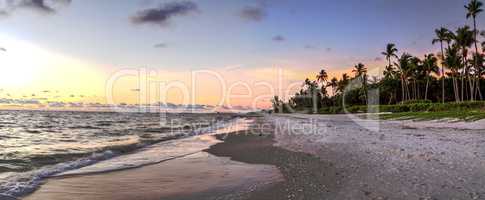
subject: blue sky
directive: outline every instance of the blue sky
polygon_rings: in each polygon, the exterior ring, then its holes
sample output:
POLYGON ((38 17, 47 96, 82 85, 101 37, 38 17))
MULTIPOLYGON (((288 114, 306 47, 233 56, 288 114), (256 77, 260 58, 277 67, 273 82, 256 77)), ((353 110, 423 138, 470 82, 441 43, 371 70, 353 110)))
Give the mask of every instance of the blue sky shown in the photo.
MULTIPOLYGON (((362 62, 371 68, 385 64, 377 59, 387 43, 396 43, 397 49, 421 56, 425 53, 436 52, 439 47, 430 45, 435 29, 444 26, 453 30, 466 23, 471 24, 465 17, 465 8, 466 0, 338 0, 249 0, 245 1, 227 0, 200 0, 194 1, 153 0, 46 0, 41 2, 53 8, 55 12, 44 12, 33 6, 17 6, 14 10, 5 5, 8 0, 1 0, 0 7, 10 14, 0 17, 0 34, 3 38, 21 40, 47 51, 91 64, 96 68, 109 73, 114 70, 129 67, 148 67, 173 72, 209 68, 213 69, 237 66, 247 69, 262 69, 270 67, 281 67, 294 70, 303 74, 315 73, 323 67, 330 71, 338 72, 347 70, 357 63, 362 62), (160 8, 170 4, 182 4, 187 3, 196 7, 184 13, 179 13, 169 16, 162 25, 150 23, 134 23, 132 18, 144 10, 160 8), (256 16, 243 15, 244 10, 257 11, 256 16), (65 2, 60 4, 51 4, 55 1, 65 2)), ((479 28, 485 27, 485 13, 478 17, 479 28)), ((30 2, 33 0, 14 0, 14 2, 30 2)), ((25 59, 29 59, 32 55, 25 55, 25 59)))
MULTIPOLYGON (((395 42, 400 49, 406 48, 410 51, 421 52, 433 47, 430 43, 434 29, 442 25, 453 27, 465 23, 464 5, 466 1, 449 0, 405 1, 374 0, 370 1, 351 0, 337 1, 233 1, 207 0, 194 1, 199 8, 196 12, 183 16, 176 16, 169 20, 169 25, 162 27, 154 25, 132 24, 129 18, 139 10, 157 6, 169 1, 149 1, 87 0, 79 1, 73 0, 71 4, 60 8, 56 14, 46 15, 23 10, 14 13, 1 21, 0 32, 28 41, 47 49, 102 64, 118 66, 136 66, 145 65, 172 68, 186 67, 190 68, 242 64, 254 67, 271 64, 271 59, 285 59, 298 61, 298 57, 311 58, 312 64, 327 57, 335 67, 348 67, 345 58, 373 59, 378 56, 380 51, 387 42, 395 42), (260 21, 253 21, 242 19, 239 14, 245 6, 260 7, 267 15, 260 21), (285 40, 277 43, 271 39, 280 34, 285 40), (165 48, 152 48, 159 43, 167 44, 165 48), (305 49, 307 45, 315 48, 305 49)), ((302 60, 302 65, 308 65, 302 60)))

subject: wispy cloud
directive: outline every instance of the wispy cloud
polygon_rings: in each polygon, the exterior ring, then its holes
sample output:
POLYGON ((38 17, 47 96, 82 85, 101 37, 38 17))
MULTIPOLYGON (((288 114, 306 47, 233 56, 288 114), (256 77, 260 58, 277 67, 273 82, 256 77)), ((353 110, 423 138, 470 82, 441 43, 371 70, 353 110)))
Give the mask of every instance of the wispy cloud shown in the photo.
POLYGON ((39 100, 35 99, 20 99, 4 98, 0 98, 0 104, 22 104, 20 105, 29 104, 40 104, 39 100))
POLYGON ((45 0, 23 0, 19 5, 20 7, 24 7, 33 9, 37 10, 41 12, 50 13, 54 13, 55 11, 54 9, 46 4, 45 0))
POLYGON ((243 19, 250 21, 261 21, 267 16, 266 11, 263 7, 247 6, 241 10, 240 15, 243 19))
POLYGON ((310 50, 314 50, 318 49, 318 47, 313 45, 305 45, 304 48, 310 50))
POLYGON ((9 13, 5 10, 0 10, 0 17, 5 17, 9 15, 9 13))
POLYGON ((168 45, 165 43, 159 43, 157 44, 156 44, 152 47, 157 48, 166 48, 168 45))
POLYGON ((282 42, 286 40, 286 38, 281 35, 277 35, 273 37, 272 40, 276 42, 282 42))
POLYGON ((45 14, 52 14, 56 13, 59 6, 68 5, 73 1, 71 0, 6 0, 2 7, 0 11, 0 16, 7 16, 17 9, 28 9, 36 11, 45 14))
POLYGON ((139 11, 137 14, 131 17, 131 21, 135 24, 149 24, 163 26, 167 25, 172 18, 178 16, 182 16, 187 15, 194 12, 198 10, 198 6, 194 2, 188 1, 178 1, 174 2, 171 2, 161 5, 157 8, 152 8, 139 11))

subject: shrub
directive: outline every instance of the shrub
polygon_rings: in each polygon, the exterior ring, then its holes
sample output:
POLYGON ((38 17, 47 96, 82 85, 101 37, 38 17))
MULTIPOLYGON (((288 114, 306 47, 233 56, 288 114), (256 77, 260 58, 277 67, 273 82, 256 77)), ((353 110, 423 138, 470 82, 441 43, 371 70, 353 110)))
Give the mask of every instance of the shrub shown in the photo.
MULTIPOLYGON (((401 104, 389 105, 356 105, 347 107, 345 111, 352 113, 380 112, 390 112, 394 113, 407 112, 431 112, 454 111, 468 111, 472 110, 480 112, 485 110, 485 101, 467 102, 461 102, 457 103, 453 102, 443 104, 441 103, 432 103, 428 101, 420 100, 416 100, 415 103, 411 103, 411 101, 401 104)), ((339 106, 334 106, 332 107, 324 107, 319 110, 319 113, 324 114, 335 114, 344 113, 344 109, 339 106)))
POLYGON ((416 104, 423 103, 427 103, 429 104, 433 102, 430 100, 407 100, 409 101, 404 101, 403 104, 416 104))

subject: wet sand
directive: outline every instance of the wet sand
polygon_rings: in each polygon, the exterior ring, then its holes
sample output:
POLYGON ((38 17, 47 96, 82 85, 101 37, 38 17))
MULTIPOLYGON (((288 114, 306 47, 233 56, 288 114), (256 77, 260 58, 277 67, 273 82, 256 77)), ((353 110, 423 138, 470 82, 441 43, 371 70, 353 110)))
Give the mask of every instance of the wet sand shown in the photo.
POLYGON ((281 175, 274 167, 265 165, 251 165, 232 161, 226 158, 220 158, 204 152, 200 152, 192 155, 158 164, 139 168, 101 174, 83 175, 68 177, 51 178, 38 190, 24 199, 29 200, 133 200, 188 199, 240 199, 256 188, 263 188, 267 184, 281 181, 281 175))

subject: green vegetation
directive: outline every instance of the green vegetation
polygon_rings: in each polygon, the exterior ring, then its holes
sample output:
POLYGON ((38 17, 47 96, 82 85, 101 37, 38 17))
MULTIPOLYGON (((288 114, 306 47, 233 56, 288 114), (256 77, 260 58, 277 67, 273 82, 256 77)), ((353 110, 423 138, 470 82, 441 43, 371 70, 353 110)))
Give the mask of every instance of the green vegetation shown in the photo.
POLYGON ((457 119, 467 121, 473 121, 483 119, 485 119, 485 112, 475 111, 464 112, 458 111, 442 111, 440 112, 410 112, 398 113, 384 114, 380 115, 381 120, 382 119, 393 119, 404 120, 408 119, 419 120, 425 120, 446 119, 457 119))
POLYGON ((324 68, 316 76, 314 81, 308 78, 304 81, 301 90, 285 102, 277 96, 272 100, 274 112, 296 112, 330 114, 352 112, 350 113, 369 112, 392 112, 396 114, 384 115, 383 117, 415 116, 417 118, 427 118, 454 117, 467 120, 482 117, 485 110, 485 103, 477 100, 483 100, 483 94, 485 90, 481 87, 485 82, 485 40, 481 44, 478 35, 485 39, 485 31, 480 33, 477 29, 477 15, 482 12, 482 3, 477 0, 472 0, 466 6, 466 18, 471 20, 473 27, 465 25, 453 31, 443 27, 435 30, 436 36, 431 42, 440 45, 440 52, 426 54, 420 58, 404 52, 398 56, 399 51, 393 43, 387 44, 382 54, 388 63, 381 76, 369 76, 366 66, 362 63, 356 64, 352 70, 352 77, 345 73, 338 77, 330 78, 324 68))

